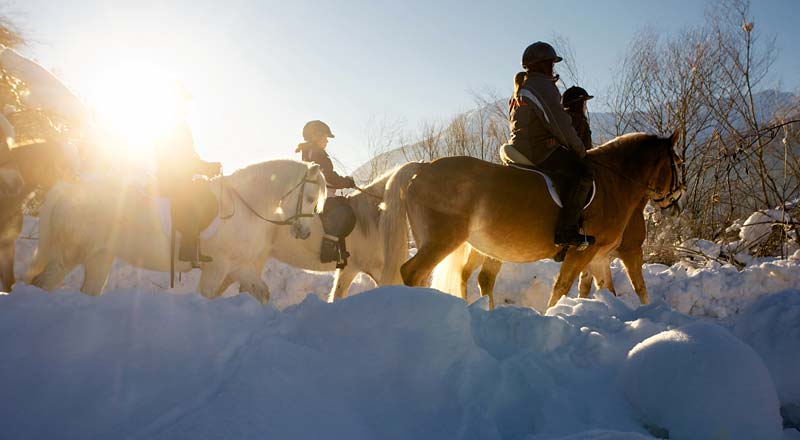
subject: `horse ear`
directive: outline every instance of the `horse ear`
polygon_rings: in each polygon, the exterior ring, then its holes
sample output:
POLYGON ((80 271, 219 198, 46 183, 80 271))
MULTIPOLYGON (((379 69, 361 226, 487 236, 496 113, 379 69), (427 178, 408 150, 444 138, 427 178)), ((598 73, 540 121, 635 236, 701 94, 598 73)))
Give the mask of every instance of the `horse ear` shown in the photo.
POLYGON ((310 164, 309 167, 308 174, 307 174, 310 179, 315 179, 319 176, 320 172, 320 166, 317 164, 310 164))
POLYGON ((669 137, 669 142, 670 146, 674 146, 676 143, 680 135, 678 129, 675 129, 669 137))

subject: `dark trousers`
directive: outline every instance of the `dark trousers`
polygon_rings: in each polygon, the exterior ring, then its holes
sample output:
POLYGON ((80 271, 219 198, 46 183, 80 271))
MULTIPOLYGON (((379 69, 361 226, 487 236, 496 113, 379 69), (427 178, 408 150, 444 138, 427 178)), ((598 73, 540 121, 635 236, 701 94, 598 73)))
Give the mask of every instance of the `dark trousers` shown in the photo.
POLYGON ((557 184, 562 202, 563 207, 560 213, 557 227, 557 231, 577 231, 580 215, 583 205, 591 190, 594 173, 589 163, 588 158, 580 159, 574 151, 559 147, 537 166, 551 176, 557 184))
POLYGON ((174 179, 161 186, 161 193, 171 200, 171 215, 174 228, 181 233, 181 259, 196 252, 199 233, 208 226, 217 214, 218 209, 217 200, 206 181, 194 181, 190 179, 174 179))

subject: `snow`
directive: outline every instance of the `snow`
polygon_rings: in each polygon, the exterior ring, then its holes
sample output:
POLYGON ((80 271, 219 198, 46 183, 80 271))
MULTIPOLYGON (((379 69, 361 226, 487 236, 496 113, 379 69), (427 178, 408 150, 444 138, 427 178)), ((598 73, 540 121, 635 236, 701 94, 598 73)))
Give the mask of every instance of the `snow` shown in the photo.
MULTIPOLYGON (((208 302, 198 295, 173 295, 121 288, 94 299, 72 291, 49 294, 21 284, 10 295, 0 296, 0 345, 5 356, 0 368, 0 389, 6 397, 0 405, 4 436, 11 438, 321 438, 586 438, 648 438, 654 426, 679 434, 690 422, 699 434, 725 420, 738 433, 760 432, 758 439, 781 432, 776 396, 795 392, 791 366, 777 369, 778 395, 760 356, 722 328, 679 313, 660 303, 633 309, 604 290, 594 299, 565 298, 544 316, 529 308, 510 306, 487 312, 484 300, 468 307, 462 300, 429 289, 384 287, 328 305, 313 295, 282 311, 243 295, 208 302), (703 413, 685 415, 688 401, 703 406, 703 413), (638 392, 650 406, 630 394, 631 384, 648 384, 638 392), (693 335, 685 344, 678 343, 672 334, 693 335), (642 412, 660 417, 643 421, 642 412)), ((755 334, 772 334, 775 321, 767 318, 748 321, 755 334)), ((755 345, 780 352, 799 338, 790 332, 775 345, 763 340, 755 345)), ((800 304, 785 299, 751 312, 761 314, 780 306, 798 312, 800 304)), ((797 351, 769 362, 792 361, 797 351)), ((708 438, 693 434, 671 438, 708 438)))
MULTIPOLYGON (((699 267, 692 263, 682 261, 671 266, 644 264, 643 272, 651 302, 657 303, 662 302, 681 313, 694 316, 721 319, 731 319, 745 310, 751 303, 768 294, 800 287, 800 250, 787 259, 768 258, 747 267, 740 271, 732 265, 724 265, 713 261, 699 267)), ((504 264, 498 277, 495 289, 495 304, 511 304, 529 306, 543 312, 550 294, 550 289, 561 265, 550 260, 544 260, 536 263, 518 264, 504 264)), ((639 301, 618 259, 612 265, 612 275, 616 290, 622 301, 631 306, 636 306, 639 301)), ((478 297, 477 283, 474 275, 469 289, 471 302, 478 297)), ((577 297, 577 282, 570 294, 577 297)))
MULTIPOLYGON (((644 272, 653 304, 641 307, 618 262, 612 267, 619 298, 602 289, 590 299, 564 298, 554 307, 541 314, 559 265, 551 261, 504 266, 497 283, 497 310, 487 311, 487 301, 471 292, 471 304, 434 290, 393 286, 376 289, 366 277, 358 279, 346 300, 325 304, 332 274, 314 274, 271 261, 264 272, 274 300, 266 307, 232 289, 225 298, 209 301, 191 292, 196 273, 188 274, 174 291, 166 290, 167 275, 139 270, 117 261, 107 293, 95 299, 76 292, 80 274, 73 274, 66 288, 51 295, 19 282, 10 295, 0 295, 0 394, 3 438, 170 438, 321 438, 593 439, 696 438, 800 438, 800 375, 800 254, 786 260, 762 259, 742 271, 720 264, 645 265, 644 272)), ((19 240, 18 275, 29 260, 33 241, 19 240)), ((35 236, 32 222, 27 221, 24 235, 35 236)))
POLYGON ((800 426, 800 378, 797 371, 800 366, 800 294, 794 289, 761 298, 745 311, 733 327, 734 334, 749 345, 761 356, 770 372, 777 388, 779 397, 787 416, 796 426, 800 426))
POLYGON ((787 224, 793 221, 791 217, 786 211, 775 209, 767 209, 769 210, 758 211, 753 213, 746 219, 739 232, 739 236, 742 242, 746 246, 751 247, 760 243, 766 239, 769 235, 773 224, 787 224))
POLYGON ((636 345, 629 353, 620 372, 620 380, 623 393, 645 423, 668 431, 671 438, 705 438, 754 439, 779 438, 781 434, 781 420, 777 395, 769 373, 760 358, 751 348, 718 325, 701 322, 696 322, 683 327, 659 333, 636 345))

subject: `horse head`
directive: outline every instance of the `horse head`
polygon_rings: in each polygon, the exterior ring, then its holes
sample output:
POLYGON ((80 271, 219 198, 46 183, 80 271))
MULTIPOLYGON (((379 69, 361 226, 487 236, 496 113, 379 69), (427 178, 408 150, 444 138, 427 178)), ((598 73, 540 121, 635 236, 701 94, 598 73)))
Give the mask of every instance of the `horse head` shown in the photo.
POLYGON ((651 201, 660 207, 663 213, 672 216, 678 215, 686 207, 685 187, 678 166, 683 162, 673 149, 678 137, 677 131, 667 138, 655 137, 656 144, 652 150, 656 161, 655 170, 648 184, 647 194, 651 201))
MULTIPOLYGON (((294 211, 285 221, 290 223, 292 235, 298 239, 306 239, 310 236, 313 218, 322 212, 327 194, 326 185, 323 173, 318 165, 314 164, 307 164, 305 174, 300 182, 281 199, 281 205, 285 202, 290 203, 296 190, 296 200, 294 204, 294 211)), ((281 210, 286 214, 284 209, 281 210)))

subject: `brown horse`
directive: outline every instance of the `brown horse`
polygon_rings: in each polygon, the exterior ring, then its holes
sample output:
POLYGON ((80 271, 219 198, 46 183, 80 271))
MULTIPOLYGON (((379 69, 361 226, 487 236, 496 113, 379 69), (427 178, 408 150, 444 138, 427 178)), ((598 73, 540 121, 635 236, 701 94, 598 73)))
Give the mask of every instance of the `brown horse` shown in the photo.
MULTIPOLYGON (((610 267, 611 258, 620 258, 625 268, 632 285, 642 304, 650 303, 642 271, 643 255, 642 248, 646 235, 646 228, 643 215, 639 215, 649 199, 644 198, 631 216, 623 233, 621 241, 618 247, 607 254, 597 254, 581 273, 579 280, 579 297, 587 298, 591 290, 592 280, 598 289, 605 288, 617 295, 611 274, 610 267)), ((478 277, 478 285, 481 296, 488 296, 490 310, 494 308, 494 285, 502 265, 501 261, 482 254, 472 247, 468 247, 468 254, 462 268, 458 294, 466 301, 468 280, 477 268, 481 268, 478 277)), ((439 288, 435 276, 433 287, 439 288)), ((441 288, 451 290, 451 286, 445 285, 441 288)))
MULTIPOLYGON (((503 261, 528 262, 554 257, 560 250, 553 238, 559 208, 551 199, 541 177, 536 174, 467 157, 451 157, 424 164, 404 192, 400 191, 418 248, 418 253, 401 267, 401 274, 406 285, 423 286, 436 265, 465 242, 484 254, 503 261)), ((683 192, 677 170, 678 157, 673 150, 675 135, 665 138, 640 133, 621 136, 589 152, 596 176, 597 192, 593 202, 584 212, 583 226, 587 234, 595 236, 596 243, 584 250, 569 248, 552 290, 548 306, 552 306, 566 294, 577 276, 597 254, 606 254, 619 245, 625 226, 642 199, 646 196, 663 208, 671 207, 680 200, 683 192)))
POLYGON ((69 154, 63 145, 53 142, 42 142, 18 146, 10 150, 10 163, 14 165, 21 175, 24 183, 18 194, 0 199, 0 278, 4 292, 10 290, 15 281, 14 270, 15 248, 16 241, 21 231, 23 222, 23 205, 30 194, 37 190, 47 191, 59 181, 72 179, 77 174, 75 158, 69 154))

